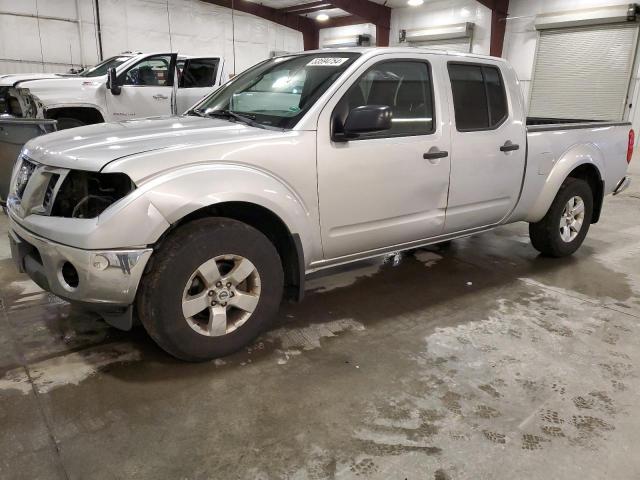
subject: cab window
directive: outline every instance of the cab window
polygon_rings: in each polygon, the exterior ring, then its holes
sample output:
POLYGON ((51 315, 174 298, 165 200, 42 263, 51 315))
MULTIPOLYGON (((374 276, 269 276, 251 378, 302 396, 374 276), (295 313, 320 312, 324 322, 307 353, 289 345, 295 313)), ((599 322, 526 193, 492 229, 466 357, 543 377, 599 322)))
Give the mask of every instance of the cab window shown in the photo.
POLYGON ((423 135, 433 133, 435 124, 434 117, 433 89, 429 64, 423 61, 402 60, 382 62, 374 66, 364 73, 349 90, 341 100, 334 111, 333 122, 333 133, 342 133, 342 127, 350 111, 356 107, 368 105, 383 105, 391 107, 392 113, 392 129, 385 131, 359 135, 359 138, 370 138, 423 135))
POLYGON ((184 67, 181 71, 179 88, 197 88, 210 87, 215 85, 219 59, 211 58, 209 59, 190 59, 185 63, 184 67))
POLYGON ((508 117, 508 109, 504 85, 498 68, 493 66, 461 63, 449 63, 448 67, 453 97, 457 131, 469 131, 488 130, 497 128, 508 117))
POLYGON ((172 76, 170 73, 171 55, 162 55, 148 58, 138 63, 126 72, 123 84, 135 86, 172 86, 172 76))

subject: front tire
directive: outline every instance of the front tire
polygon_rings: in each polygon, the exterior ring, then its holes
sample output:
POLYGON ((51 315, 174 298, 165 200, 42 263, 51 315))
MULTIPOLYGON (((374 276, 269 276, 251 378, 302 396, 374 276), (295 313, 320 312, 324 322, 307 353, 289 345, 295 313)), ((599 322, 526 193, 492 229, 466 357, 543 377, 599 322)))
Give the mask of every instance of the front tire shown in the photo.
POLYGON ((171 234, 154 254, 149 272, 143 277, 137 303, 138 313, 144 327, 157 344, 171 355, 186 361, 203 361, 231 354, 254 340, 268 325, 278 310, 282 298, 284 278, 280 256, 271 242, 258 230, 241 222, 226 218, 205 218, 188 223, 171 234))
POLYGON ((533 246, 544 255, 555 257, 564 257, 572 254, 582 245, 590 226, 593 210, 593 193, 589 184, 583 179, 568 177, 560 188, 546 215, 538 222, 529 224, 529 234, 533 246))

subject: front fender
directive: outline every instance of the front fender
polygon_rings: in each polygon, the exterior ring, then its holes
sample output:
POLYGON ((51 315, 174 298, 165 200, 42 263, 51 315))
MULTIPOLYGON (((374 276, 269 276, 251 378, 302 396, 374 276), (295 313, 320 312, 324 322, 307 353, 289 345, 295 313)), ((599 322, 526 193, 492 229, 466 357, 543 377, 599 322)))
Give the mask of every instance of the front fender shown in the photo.
MULTIPOLYGON (((166 171, 145 181, 131 196, 143 197, 154 207, 169 224, 174 224, 191 213, 202 208, 225 202, 243 202, 255 204, 267 209, 279 217, 288 228, 291 233, 299 235, 306 255, 312 256, 318 247, 314 241, 311 228, 312 216, 301 198, 292 187, 282 179, 257 167, 231 163, 206 163, 166 171)), ((160 235, 155 238, 149 238, 148 244, 156 242, 160 235)))
POLYGON ((555 164, 549 173, 545 181, 541 191, 526 218, 526 222, 536 222, 542 219, 550 207, 562 184, 572 171, 581 165, 590 164, 596 168, 602 179, 604 170, 604 158, 600 149, 596 146, 592 144, 580 144, 569 148, 560 158, 555 164))
POLYGON ((253 166, 221 164, 197 164, 184 168, 168 170, 139 184, 137 190, 112 205, 99 216, 91 219, 65 218, 31 215, 23 219, 14 219, 23 226, 51 240, 77 248, 92 250, 142 247, 155 243, 172 225, 196 210, 224 202, 245 202, 258 205, 271 211, 280 218, 292 234, 299 234, 306 260, 318 254, 318 247, 314 242, 312 218, 299 196, 282 180, 253 166))

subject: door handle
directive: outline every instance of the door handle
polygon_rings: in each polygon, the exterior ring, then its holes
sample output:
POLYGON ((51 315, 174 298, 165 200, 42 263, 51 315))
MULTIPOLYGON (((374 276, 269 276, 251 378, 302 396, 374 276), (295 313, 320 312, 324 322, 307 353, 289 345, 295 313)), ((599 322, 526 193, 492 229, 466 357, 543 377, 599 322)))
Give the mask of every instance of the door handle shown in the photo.
POLYGON ((520 148, 518 144, 514 144, 510 141, 506 141, 505 144, 500 147, 500 151, 505 152, 515 151, 520 149, 518 148, 520 148))
POLYGON ((441 151, 435 150, 437 151, 430 151, 426 153, 423 154, 423 159, 429 160, 433 160, 447 157, 449 155, 447 151, 441 151))
POLYGON ((165 100, 169 98, 168 96, 161 94, 157 94, 152 96, 154 97, 153 98, 157 100, 165 100))

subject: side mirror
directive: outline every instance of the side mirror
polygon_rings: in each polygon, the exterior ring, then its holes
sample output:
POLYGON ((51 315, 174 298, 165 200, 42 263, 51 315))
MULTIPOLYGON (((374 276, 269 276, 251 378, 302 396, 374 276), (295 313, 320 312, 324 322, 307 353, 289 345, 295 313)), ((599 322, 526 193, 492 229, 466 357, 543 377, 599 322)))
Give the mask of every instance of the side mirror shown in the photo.
POLYGON ((117 77, 116 68, 112 67, 108 69, 107 76, 107 82, 106 87, 110 90, 113 95, 119 95, 121 92, 121 86, 117 82, 117 77))
POLYGON ((348 115, 344 125, 344 134, 346 138, 351 138, 356 137, 360 134, 389 130, 392 126, 392 112, 391 107, 384 105, 364 105, 352 109, 348 115))

